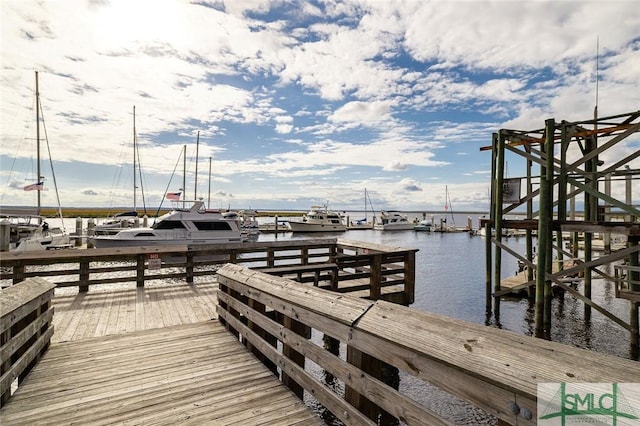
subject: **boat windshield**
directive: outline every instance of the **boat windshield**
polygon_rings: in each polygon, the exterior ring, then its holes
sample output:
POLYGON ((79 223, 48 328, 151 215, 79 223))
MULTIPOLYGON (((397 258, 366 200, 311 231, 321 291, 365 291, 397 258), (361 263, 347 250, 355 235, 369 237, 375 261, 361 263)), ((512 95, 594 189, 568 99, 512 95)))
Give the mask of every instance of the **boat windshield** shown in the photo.
POLYGON ((152 226, 153 229, 183 229, 185 228, 184 224, 180 221, 174 220, 163 220, 158 222, 153 225, 152 226))
POLYGON ((203 231, 224 231, 231 230, 231 227, 229 223, 225 221, 194 221, 194 224, 198 230, 203 231))

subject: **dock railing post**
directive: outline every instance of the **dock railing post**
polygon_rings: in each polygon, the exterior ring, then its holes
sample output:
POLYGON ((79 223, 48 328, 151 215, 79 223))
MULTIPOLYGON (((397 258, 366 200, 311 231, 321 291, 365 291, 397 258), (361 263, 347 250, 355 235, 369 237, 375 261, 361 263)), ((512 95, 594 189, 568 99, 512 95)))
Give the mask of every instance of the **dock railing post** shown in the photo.
MULTIPOLYGON (((263 340, 269 343, 274 347, 277 347, 277 338, 271 335, 265 330, 252 321, 247 319, 247 326, 263 340)), ((274 363, 250 342, 246 342, 246 347, 266 366, 276 375, 278 376, 277 365, 274 363)), ((249 298, 248 303, 249 307, 261 315, 267 316, 266 306, 252 298, 249 298)), ((275 311, 271 311, 272 315, 275 311)))
POLYGON ((415 301, 415 256, 416 258, 415 251, 409 251, 404 254, 404 280, 405 284, 404 289, 404 304, 408 306, 415 301))
POLYGON ((378 253, 371 256, 370 277, 370 300, 377 300, 380 298, 382 277, 382 254, 378 253))
POLYGON ((145 277, 145 264, 146 254, 138 254, 136 257, 137 266, 136 264, 136 287, 144 287, 145 277))
POLYGON ((88 292, 89 287, 88 283, 90 275, 90 267, 88 259, 81 259, 79 266, 79 282, 80 280, 79 289, 79 293, 88 292))
MULTIPOLYGON (((308 339, 311 337, 311 329, 304 324, 287 316, 284 316, 283 321, 283 325, 288 329, 295 333, 308 339)), ((291 360, 296 364, 304 369, 305 363, 305 356, 289 345, 285 344, 283 346, 283 355, 291 360)), ((283 371, 282 374, 282 382, 302 400, 304 396, 304 387, 302 386, 290 377, 283 371)))
POLYGON ((12 281, 14 285, 25 280, 25 271, 26 267, 24 263, 20 263, 20 264, 14 266, 13 269, 13 279, 12 281))
POLYGON ((194 282, 194 255, 192 251, 187 251, 186 254, 186 265, 185 269, 186 273, 186 282, 190 284, 194 282))

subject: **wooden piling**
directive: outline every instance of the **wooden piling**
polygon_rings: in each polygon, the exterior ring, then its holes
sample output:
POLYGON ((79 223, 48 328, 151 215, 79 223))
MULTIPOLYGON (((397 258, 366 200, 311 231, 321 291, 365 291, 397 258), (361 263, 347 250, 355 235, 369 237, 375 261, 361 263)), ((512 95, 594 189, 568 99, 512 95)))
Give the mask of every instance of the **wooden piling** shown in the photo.
POLYGON ((544 337, 545 329, 545 293, 547 265, 547 258, 550 254, 548 250, 552 236, 552 212, 553 208, 552 191, 552 182, 549 182, 548 174, 549 162, 553 168, 553 150, 552 146, 555 129, 555 119, 549 119, 545 121, 545 143, 541 146, 542 154, 547 156, 545 163, 540 165, 540 211, 538 225, 538 258, 536 282, 535 317, 535 337, 544 337))
MULTIPOLYGON (((501 129, 497 136, 497 150, 496 163, 497 169, 495 186, 496 194, 494 210, 495 237, 496 241, 500 243, 502 239, 503 196, 503 190, 505 166, 505 135, 501 129)), ((501 267, 502 251, 500 246, 496 244, 494 256, 495 261, 494 276, 494 287, 495 291, 500 291, 501 273, 501 267)), ((500 311, 500 297, 494 298, 494 316, 499 319, 500 311)), ((490 233, 486 238, 493 239, 490 233)))

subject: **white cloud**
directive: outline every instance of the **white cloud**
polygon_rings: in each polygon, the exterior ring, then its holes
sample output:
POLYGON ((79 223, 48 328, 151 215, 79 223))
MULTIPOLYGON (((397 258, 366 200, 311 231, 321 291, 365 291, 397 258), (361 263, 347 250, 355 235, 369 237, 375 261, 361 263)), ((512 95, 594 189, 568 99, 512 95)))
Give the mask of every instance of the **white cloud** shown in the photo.
MULTIPOLYGON (((289 187, 287 176, 336 178, 344 189, 375 182, 381 185, 396 184, 388 170, 414 180, 426 197, 431 180, 447 181, 453 194, 474 176, 463 177, 490 163, 490 154, 477 152, 479 146, 490 144, 490 134, 500 128, 533 129, 542 127, 546 118, 579 120, 591 117, 595 100, 595 42, 600 37, 599 115, 611 115, 638 109, 637 95, 640 91, 639 43, 640 9, 627 2, 506 2, 502 1, 448 2, 349 0, 338 2, 288 2, 261 0, 184 2, 180 1, 46 2, 26 0, 3 3, 1 11, 2 71, 0 108, 2 175, 8 182, 21 180, 5 159, 17 157, 19 165, 32 164, 33 122, 34 69, 40 70, 40 87, 49 145, 64 192, 63 203, 84 204, 88 198, 81 193, 90 185, 98 202, 112 192, 114 170, 129 161, 132 132, 132 105, 137 107, 137 127, 142 164, 151 182, 159 186, 150 191, 161 195, 178 162, 184 144, 193 158, 196 133, 201 132, 200 158, 212 157, 216 184, 226 193, 273 191, 268 176, 278 176, 280 187, 289 187)), ((394 202, 418 203, 422 200, 380 189, 380 196, 394 202)), ((307 200, 292 183, 282 200, 307 200)), ((33 195, 14 190, 12 202, 30 202, 33 195)), ((470 203, 483 197, 460 197, 470 203)))

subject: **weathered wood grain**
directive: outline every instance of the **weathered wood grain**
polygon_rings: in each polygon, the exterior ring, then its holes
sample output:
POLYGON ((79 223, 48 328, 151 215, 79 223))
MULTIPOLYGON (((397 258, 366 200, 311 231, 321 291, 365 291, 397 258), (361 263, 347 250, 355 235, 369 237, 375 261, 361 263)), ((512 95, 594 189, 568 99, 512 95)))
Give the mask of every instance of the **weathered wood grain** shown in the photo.
POLYGON ((322 425, 322 421, 287 389, 235 339, 221 327, 216 320, 197 323, 53 344, 8 404, 0 410, 0 424, 27 425, 41 423, 45 418, 47 424, 112 424, 117 423, 146 424, 279 424, 300 423, 322 425))

